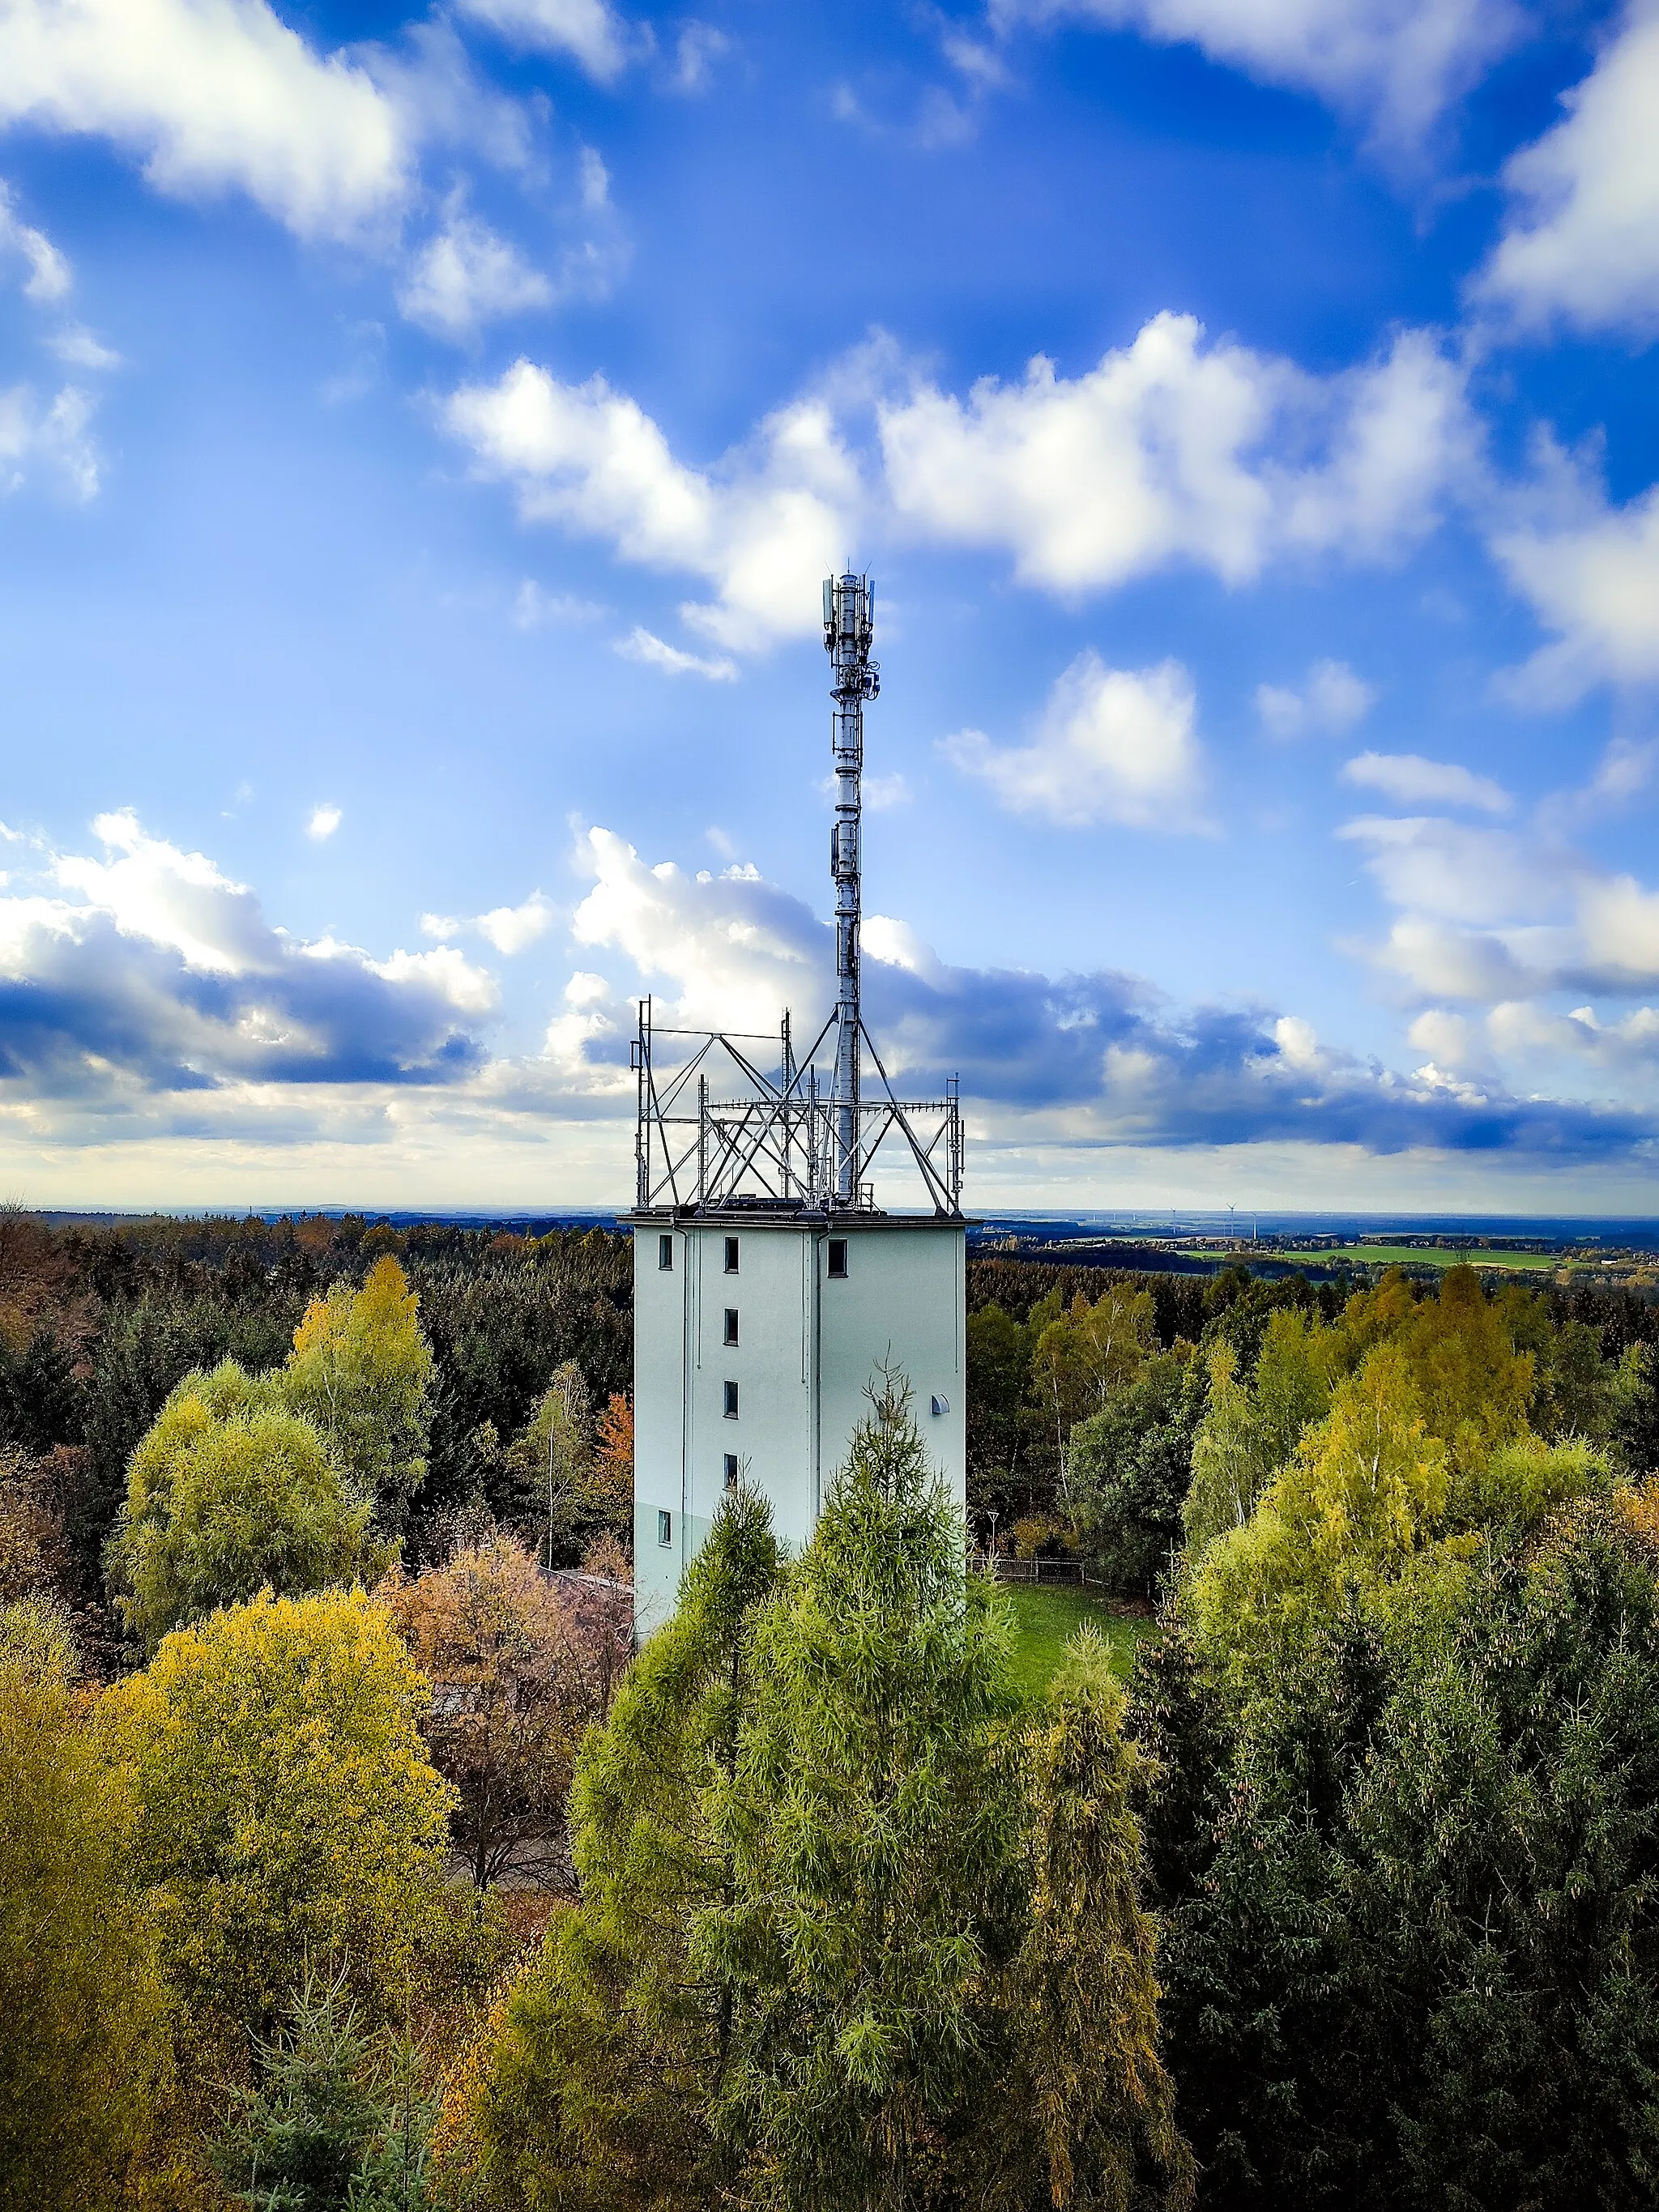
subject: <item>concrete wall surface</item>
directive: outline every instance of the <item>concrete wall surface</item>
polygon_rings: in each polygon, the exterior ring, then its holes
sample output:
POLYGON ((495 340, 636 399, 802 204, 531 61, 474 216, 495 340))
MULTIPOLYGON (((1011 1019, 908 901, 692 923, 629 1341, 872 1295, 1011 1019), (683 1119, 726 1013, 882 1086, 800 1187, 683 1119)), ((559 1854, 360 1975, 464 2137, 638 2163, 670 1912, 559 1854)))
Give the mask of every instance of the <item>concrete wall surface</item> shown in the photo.
POLYGON ((640 1633, 647 1633, 672 1613, 681 1575, 704 1539, 726 1486, 727 1455, 771 1502, 779 1539, 797 1551, 810 1539, 823 1496, 870 1405, 867 1391, 884 1365, 908 1379, 919 1431, 958 1506, 965 1502, 965 1235, 961 1224, 875 1215, 835 1220, 730 1213, 685 1218, 639 1216, 635 1222, 635 1583, 640 1633), (846 1277, 829 1275, 830 1239, 847 1243, 846 1277), (672 1266, 659 1264, 662 1237, 668 1237, 672 1266), (736 1270, 726 1267, 729 1239, 736 1239, 736 1270), (735 1315, 736 1344, 728 1343, 727 1314, 735 1315))

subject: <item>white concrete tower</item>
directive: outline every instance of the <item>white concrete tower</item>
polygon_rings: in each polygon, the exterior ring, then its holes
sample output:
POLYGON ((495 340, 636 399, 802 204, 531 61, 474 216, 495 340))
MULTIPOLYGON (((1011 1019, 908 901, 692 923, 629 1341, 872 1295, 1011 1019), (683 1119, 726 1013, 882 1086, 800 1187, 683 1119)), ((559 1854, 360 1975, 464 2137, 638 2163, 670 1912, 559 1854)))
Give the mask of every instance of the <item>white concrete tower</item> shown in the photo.
POLYGON ((833 671, 837 1003, 810 1051, 798 1061, 787 1011, 776 1038, 666 1030, 653 1024, 650 1000, 641 1002, 634 1063, 639 1083, 635 1212, 635 1570, 638 1627, 647 1634, 672 1613, 681 1575, 704 1538, 724 1491, 745 1480, 769 1497, 778 1536, 796 1549, 810 1539, 823 1496, 883 1370, 907 1377, 921 1437, 959 1506, 965 1499, 965 1224, 960 1209, 963 1139, 956 1079, 933 1102, 896 1098, 862 1019, 860 996, 863 707, 880 689, 872 646, 873 595, 867 576, 847 574, 824 584, 824 641, 833 671), (904 1157, 927 1210, 890 1212, 878 1207, 872 1170, 884 1139, 904 1157), (866 1049, 878 1082, 865 1082, 866 1049))

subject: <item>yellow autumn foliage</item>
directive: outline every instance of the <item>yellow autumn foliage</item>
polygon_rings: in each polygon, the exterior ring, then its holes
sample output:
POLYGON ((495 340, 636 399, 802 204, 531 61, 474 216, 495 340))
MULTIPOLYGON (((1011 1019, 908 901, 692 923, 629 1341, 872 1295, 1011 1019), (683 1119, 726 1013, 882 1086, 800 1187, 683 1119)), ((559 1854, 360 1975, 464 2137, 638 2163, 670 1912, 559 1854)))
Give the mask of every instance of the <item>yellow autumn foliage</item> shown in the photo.
POLYGON ((190 2012, 266 2026, 304 1968, 348 1970, 354 1990, 372 2005, 393 2006, 417 1978, 422 1954, 446 1939, 446 1836, 453 1794, 431 1765, 416 1724, 429 1693, 383 1608, 359 1592, 259 1599, 167 1636, 149 1666, 106 1694, 98 1717, 107 1754, 135 1802, 132 1868, 154 1899, 167 1975, 190 2012))

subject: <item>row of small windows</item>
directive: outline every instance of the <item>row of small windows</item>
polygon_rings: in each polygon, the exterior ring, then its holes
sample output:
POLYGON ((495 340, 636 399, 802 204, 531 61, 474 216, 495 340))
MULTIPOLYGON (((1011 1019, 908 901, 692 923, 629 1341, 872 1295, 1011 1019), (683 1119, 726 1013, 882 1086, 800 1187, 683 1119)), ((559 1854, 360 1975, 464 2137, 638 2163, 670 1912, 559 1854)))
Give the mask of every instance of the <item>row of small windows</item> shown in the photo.
MULTIPOLYGON (((833 1279, 847 1279, 848 1273, 848 1240, 842 1238, 831 1238, 827 1241, 827 1274, 833 1279)), ((724 1272, 729 1274, 739 1273, 739 1238, 733 1237, 724 1238, 724 1272)), ((661 1234, 659 1240, 659 1271, 672 1272, 674 1265, 674 1241, 672 1234, 661 1234)), ((728 1322, 732 1316, 728 1309, 728 1322)))

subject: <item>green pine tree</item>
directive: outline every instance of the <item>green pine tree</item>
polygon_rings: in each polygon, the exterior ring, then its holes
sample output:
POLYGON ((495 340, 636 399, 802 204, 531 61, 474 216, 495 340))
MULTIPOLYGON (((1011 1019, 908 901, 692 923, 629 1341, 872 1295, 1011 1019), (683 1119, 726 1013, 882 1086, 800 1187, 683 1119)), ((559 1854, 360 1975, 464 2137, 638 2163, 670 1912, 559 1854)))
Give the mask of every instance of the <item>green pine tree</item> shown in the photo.
POLYGON ((275 2039, 257 2047, 257 2086, 238 2092, 228 2126, 213 2148, 213 2162, 237 2201, 256 2212, 418 2212, 428 2201, 424 2176, 433 2115, 420 2094, 416 2054, 402 2039, 367 2032, 348 1996, 343 1975, 326 1980, 309 1972, 289 2001, 286 2022, 275 2039))
POLYGON ((1194 2161, 1174 2123, 1174 2088, 1159 2057, 1154 1924, 1142 1906, 1142 1838, 1130 1804, 1142 1755, 1122 1735, 1123 1698, 1105 1644, 1087 1627, 1074 1639, 1031 1740, 1034 1884, 1026 1939, 1007 1982, 1006 2027, 1012 2064, 995 2100, 992 2131, 1006 2140, 1004 2201, 1012 2205, 1090 2206, 1114 2212, 1189 2204, 1194 2192, 1194 2161))
POLYGON ((574 1848, 581 1900, 556 1923, 540 1960, 506 1999, 459 2132, 475 2139, 470 2161, 493 2201, 532 2212, 550 2206, 687 2209, 714 2203, 725 2162, 708 2125, 732 2039, 730 1996, 692 1943, 696 1917, 731 1901, 732 1847, 711 1820, 711 1797, 730 1784, 753 1690, 748 1632, 753 1613, 776 1583, 780 1565, 766 1501, 745 1487, 726 1497, 685 1580, 676 1615, 645 1646, 623 1683, 606 1726, 592 1734, 579 1762, 572 1794, 574 1848))
POLYGON ((729 1994, 733 2053, 714 2113, 717 2130, 744 2168, 743 2203, 785 2208, 909 2208, 932 2202, 946 2185, 979 2100, 995 2092, 984 2068, 985 1990, 1018 1951, 1024 1900, 1018 1702, 1010 1683, 1006 1613, 990 1586, 966 1575, 963 1528, 930 1466, 902 1392, 889 1386, 854 1439, 848 1466, 829 1496, 813 1540, 760 1616, 755 1632, 753 1722, 720 1814, 734 1854, 735 1892, 730 1911, 709 1916, 705 1946, 729 1994))

